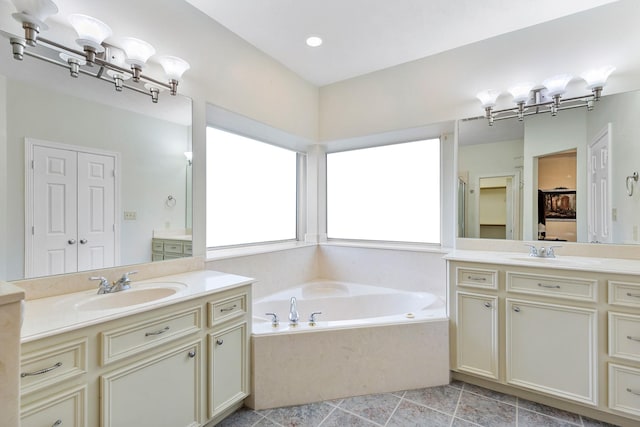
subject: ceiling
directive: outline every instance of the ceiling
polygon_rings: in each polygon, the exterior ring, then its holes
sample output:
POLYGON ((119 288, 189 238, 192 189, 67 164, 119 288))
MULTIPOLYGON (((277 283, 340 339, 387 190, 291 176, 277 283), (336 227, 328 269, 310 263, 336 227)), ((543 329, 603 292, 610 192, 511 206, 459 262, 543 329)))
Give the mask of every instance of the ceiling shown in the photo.
POLYGON ((317 86, 322 86, 430 56, 493 37, 536 25, 609 3, 613 0, 392 0, 185 0, 248 42, 275 59, 306 80, 317 86), (325 42, 318 48, 307 48, 305 40, 310 35, 320 35, 325 42))

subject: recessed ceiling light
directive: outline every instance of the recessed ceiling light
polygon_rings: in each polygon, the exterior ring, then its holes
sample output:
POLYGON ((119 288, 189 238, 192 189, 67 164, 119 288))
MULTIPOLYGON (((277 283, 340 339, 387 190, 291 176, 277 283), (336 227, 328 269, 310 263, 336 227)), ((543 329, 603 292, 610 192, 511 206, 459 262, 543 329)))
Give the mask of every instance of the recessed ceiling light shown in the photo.
POLYGON ((311 47, 319 47, 323 42, 322 38, 318 36, 311 36, 306 39, 306 44, 311 47))

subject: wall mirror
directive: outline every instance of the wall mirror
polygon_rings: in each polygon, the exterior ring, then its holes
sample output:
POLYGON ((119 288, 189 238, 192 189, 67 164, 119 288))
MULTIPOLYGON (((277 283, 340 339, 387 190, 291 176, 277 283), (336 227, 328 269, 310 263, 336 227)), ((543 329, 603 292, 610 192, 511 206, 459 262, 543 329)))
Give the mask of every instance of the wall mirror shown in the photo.
MULTIPOLYGON (((191 163, 184 154, 191 151, 191 99, 162 92, 158 104, 151 103, 151 97, 130 91, 116 92, 114 85, 82 74, 77 78, 70 78, 69 70, 25 56, 21 62, 13 59, 8 41, 0 37, 6 49, 0 50, 0 112, 0 177, 0 220, 4 220, 4 237, 0 243, 0 280, 13 280, 74 271, 28 269, 30 264, 45 258, 52 265, 60 265, 54 250, 31 258, 29 246, 38 248, 39 240, 31 238, 35 224, 40 211, 48 209, 68 216, 70 208, 50 205, 57 203, 50 193, 57 191, 55 184, 29 195, 31 180, 37 181, 29 171, 33 145, 43 144, 65 152, 113 154, 115 159, 115 196, 106 196, 99 191, 89 190, 90 197, 98 198, 103 210, 75 215, 90 218, 91 225, 115 229, 113 266, 128 265, 190 255, 190 244, 165 255, 159 255, 153 238, 191 240, 191 163), (113 219, 103 218, 104 212, 111 212, 113 219)), ((65 240, 79 247, 88 237, 73 232, 73 222, 59 221, 57 232, 63 233, 65 240)), ((78 255, 75 272, 100 268, 101 254, 89 252, 88 261, 78 255)), ((57 159, 47 161, 55 170, 57 159)), ((83 176, 78 165, 78 177, 83 176)), ((50 222, 58 221, 54 214, 50 222)))
POLYGON ((490 127, 483 117, 459 121, 458 158, 458 237, 521 240, 542 239, 591 243, 640 244, 640 192, 634 192, 634 174, 640 170, 640 125, 636 122, 640 109, 640 90, 603 96, 592 111, 582 108, 560 111, 556 117, 546 114, 528 115, 521 123, 516 119, 497 121, 490 127))

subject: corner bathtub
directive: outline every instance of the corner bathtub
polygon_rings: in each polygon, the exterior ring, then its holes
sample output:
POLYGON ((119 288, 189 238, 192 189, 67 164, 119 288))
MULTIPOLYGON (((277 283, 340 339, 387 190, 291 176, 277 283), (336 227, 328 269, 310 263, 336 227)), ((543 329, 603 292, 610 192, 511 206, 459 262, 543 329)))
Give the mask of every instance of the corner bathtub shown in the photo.
POLYGON ((329 281, 314 281, 253 301, 252 356, 252 393, 245 403, 255 409, 266 409, 367 394, 388 392, 447 384, 449 380, 449 355, 448 322, 444 300, 432 294, 420 292, 409 292, 367 285, 329 281), (300 319, 298 326, 290 326, 288 318, 291 297, 296 297, 300 319), (275 328, 266 312, 276 312, 280 319, 279 325, 275 328), (308 320, 311 312, 321 312, 312 326, 308 320))

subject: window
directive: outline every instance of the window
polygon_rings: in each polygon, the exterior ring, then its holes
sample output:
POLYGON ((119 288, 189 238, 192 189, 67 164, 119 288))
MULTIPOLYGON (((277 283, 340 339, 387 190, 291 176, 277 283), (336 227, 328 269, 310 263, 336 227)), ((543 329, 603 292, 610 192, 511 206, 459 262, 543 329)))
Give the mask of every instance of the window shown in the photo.
POLYGON ((297 156, 295 152, 222 130, 207 127, 207 207, 207 232, 206 241, 207 247, 215 247, 290 240, 296 239, 297 199, 297 156))
POLYGON ((440 243, 440 139, 426 140, 327 154, 327 232, 329 238, 388 241, 431 243, 440 243))

